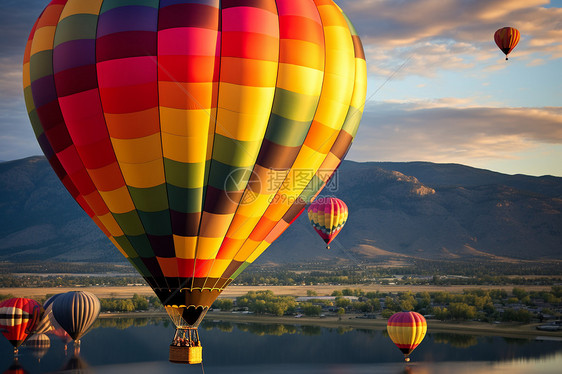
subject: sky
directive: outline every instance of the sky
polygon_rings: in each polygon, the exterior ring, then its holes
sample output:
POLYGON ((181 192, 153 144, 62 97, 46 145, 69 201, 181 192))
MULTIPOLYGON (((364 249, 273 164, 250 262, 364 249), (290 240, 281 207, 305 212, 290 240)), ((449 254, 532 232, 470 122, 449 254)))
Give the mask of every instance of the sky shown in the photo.
MULTIPOLYGON (((562 176, 562 0, 336 0, 354 24, 363 42, 368 66, 368 90, 361 127, 346 159, 357 161, 425 161, 441 163, 457 163, 509 174, 546 175, 562 176), (521 40, 507 61, 493 41, 494 31, 505 26, 516 27, 521 33, 521 40)), ((46 4, 47 0, 0 0, 0 160, 5 161, 41 154, 29 122, 23 98, 21 65, 26 41, 32 25, 46 4)))

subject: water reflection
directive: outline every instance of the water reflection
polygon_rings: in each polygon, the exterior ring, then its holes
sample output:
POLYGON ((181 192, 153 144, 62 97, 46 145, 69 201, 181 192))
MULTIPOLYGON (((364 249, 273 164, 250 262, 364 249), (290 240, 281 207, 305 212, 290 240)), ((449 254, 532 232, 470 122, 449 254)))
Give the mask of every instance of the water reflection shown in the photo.
POLYGON ((3 374, 28 374, 28 372, 22 366, 17 358, 15 358, 12 363, 8 368, 9 369, 5 370, 3 374))
POLYGON ((208 320, 202 325, 200 334, 203 344, 203 367, 197 365, 189 366, 168 363, 168 344, 175 328, 165 320, 157 318, 108 318, 98 320, 95 327, 83 340, 80 354, 72 354, 73 344, 65 352, 63 341, 51 336, 51 345, 39 362, 30 347, 24 347, 20 352, 19 361, 12 362, 9 343, 1 342, 0 347, 0 373, 113 373, 194 373, 200 373, 204 369, 207 374, 222 373, 308 373, 360 373, 422 374, 427 373, 468 373, 467 368, 471 368, 471 374, 480 374, 510 369, 510 374, 519 373, 521 368, 527 368, 526 373, 550 373, 549 365, 562 366, 562 344, 558 341, 541 341, 495 337, 475 336, 464 334, 430 333, 412 355, 413 363, 407 365, 403 363, 402 355, 386 335, 384 330, 359 330, 348 328, 326 328, 315 326, 244 323, 208 320))
POLYGON ((68 360, 63 367, 58 373, 73 374, 90 374, 94 372, 92 370, 85 360, 80 357, 79 353, 75 352, 68 360))

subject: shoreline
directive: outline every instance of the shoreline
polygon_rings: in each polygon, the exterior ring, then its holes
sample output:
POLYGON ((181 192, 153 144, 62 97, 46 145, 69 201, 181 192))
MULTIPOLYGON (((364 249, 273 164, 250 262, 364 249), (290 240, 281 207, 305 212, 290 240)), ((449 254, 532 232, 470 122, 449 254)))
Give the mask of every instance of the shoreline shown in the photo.
MULTIPOLYGON (((302 325, 329 328, 346 328, 376 330, 386 330, 387 320, 382 318, 374 319, 357 318, 356 314, 343 315, 341 319, 337 316, 317 317, 304 317, 298 318, 287 316, 258 315, 216 311, 209 311, 205 317, 205 321, 219 321, 240 323, 302 325)), ((427 320, 428 333, 450 333, 479 336, 498 336, 512 338, 534 338, 538 340, 562 340, 562 331, 540 331, 535 328, 542 323, 523 324, 509 323, 492 324, 482 322, 466 321, 460 322, 431 320, 427 320)), ((167 314, 163 312, 124 312, 120 313, 101 313, 99 318, 166 318, 167 314)))
MULTIPOLYGON (((550 290, 551 286, 519 286, 513 285, 491 286, 416 286, 365 284, 349 285, 280 286, 230 286, 221 294, 222 298, 234 298, 244 295, 250 291, 272 291, 275 295, 284 296, 307 296, 308 291, 315 291, 318 296, 329 295, 335 290, 352 289, 360 289, 366 292, 397 292, 410 291, 414 293, 428 291, 444 291, 454 293, 461 293, 466 289, 502 289, 510 292, 515 287, 523 288, 529 291, 534 290, 550 290)), ((348 328, 386 330, 386 319, 374 319, 356 318, 356 314, 343 315, 341 321, 337 316, 296 318, 287 316, 281 317, 266 315, 245 314, 215 311, 211 311, 206 315, 206 320, 217 320, 244 323, 307 325, 331 328, 348 328)), ((562 339, 562 331, 537 331, 536 326, 543 323, 524 324, 508 323, 493 324, 481 322, 465 321, 459 323, 448 321, 428 320, 428 332, 449 332, 472 335, 492 335, 509 337, 538 338, 543 337, 547 338, 562 339)), ((0 294, 12 294, 18 297, 43 298, 47 295, 77 290, 90 291, 100 298, 132 298, 135 293, 144 296, 154 296, 152 289, 147 286, 134 286, 108 287, 96 286, 96 287, 0 288, 0 294)), ((127 313, 101 313, 99 318, 167 318, 166 312, 144 312, 140 311, 127 313)))

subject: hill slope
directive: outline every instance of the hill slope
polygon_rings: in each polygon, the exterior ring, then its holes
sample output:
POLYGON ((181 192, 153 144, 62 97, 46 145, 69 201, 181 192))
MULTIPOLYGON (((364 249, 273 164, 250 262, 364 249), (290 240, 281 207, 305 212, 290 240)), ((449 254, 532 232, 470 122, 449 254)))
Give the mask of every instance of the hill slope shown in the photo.
MULTIPOLYGON (((350 210, 349 221, 329 252, 311 228, 305 213, 260 257, 259 262, 308 262, 346 258, 355 261, 372 261, 393 256, 399 258, 414 257, 444 259, 476 258, 503 261, 514 259, 562 259, 562 178, 507 175, 460 165, 419 162, 407 163, 360 163, 345 161, 323 196, 337 196, 346 202, 350 210)), ((100 261, 121 260, 120 255, 64 189, 43 157, 34 157, 0 164, 0 260, 22 261, 29 260, 100 261)))

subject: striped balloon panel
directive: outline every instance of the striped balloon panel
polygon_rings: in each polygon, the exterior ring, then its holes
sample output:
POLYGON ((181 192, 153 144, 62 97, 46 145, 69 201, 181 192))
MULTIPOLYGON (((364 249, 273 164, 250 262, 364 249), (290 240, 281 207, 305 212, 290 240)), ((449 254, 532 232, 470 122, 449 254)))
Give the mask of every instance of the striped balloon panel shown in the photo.
MULTIPOLYGON (((314 1, 323 26, 326 54, 321 95, 312 124, 292 166, 283 179, 283 171, 270 171, 266 179, 269 185, 279 186, 264 214, 258 218, 258 223, 235 256, 227 272, 233 280, 238 275, 276 240, 304 210, 307 203, 311 202, 322 189, 338 167, 349 148, 355 135, 362 115, 366 94, 366 61, 361 42, 355 30, 343 12, 331 1, 314 1), (323 113, 338 107, 334 101, 337 97, 340 103, 347 103, 342 112, 334 111, 334 115, 339 112, 343 117, 327 119, 323 113), (347 73, 348 91, 333 92, 332 87, 341 87, 339 79, 347 73), (337 122, 336 131, 329 132, 321 123, 332 125, 337 122), (347 65, 343 56, 348 58, 347 65)), ((287 7, 294 6, 291 2, 287 2, 287 7)))
POLYGON ((100 135, 105 133, 108 140, 105 124, 100 105, 95 72, 95 31, 88 32, 87 26, 94 24, 102 1, 85 2, 75 1, 52 1, 39 18, 31 34, 24 58, 24 90, 28 111, 40 145, 58 176, 74 198, 93 220, 146 279, 151 275, 140 259, 122 230, 103 195, 107 191, 99 187, 106 161, 101 156, 102 143, 100 135))
POLYGON ((29 115, 40 144, 56 172, 71 194, 164 300, 171 289, 220 291, 253 260, 303 211, 305 203, 299 196, 314 197, 324 185, 311 182, 329 178, 349 148, 359 122, 365 97, 366 65, 358 37, 341 11, 332 1, 248 0, 92 0, 53 0, 46 8, 30 35, 28 57, 24 58, 24 88, 29 115))
POLYGON ((52 306, 52 313, 54 318, 57 322, 68 334, 73 340, 79 340, 91 327, 97 318, 101 308, 99 299, 90 292, 80 291, 73 291, 62 294, 53 301, 52 306))
POLYGON ((410 354, 421 342, 425 336, 427 329, 427 324, 425 318, 420 314, 416 312, 399 312, 390 317, 387 324, 387 330, 391 339, 400 350, 406 355, 410 354))
POLYGON ((505 27, 496 31, 494 35, 494 39, 498 47, 507 55, 513 50, 518 43, 520 39, 520 33, 517 29, 510 27, 505 27))
POLYGON ((30 337, 43 311, 41 305, 34 300, 25 298, 11 298, 0 303, 0 330, 4 336, 13 346, 17 348, 30 337))

